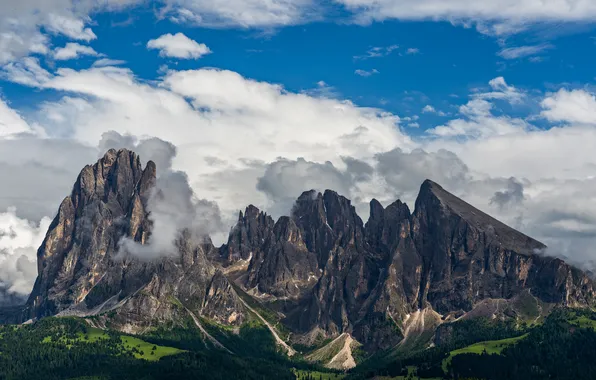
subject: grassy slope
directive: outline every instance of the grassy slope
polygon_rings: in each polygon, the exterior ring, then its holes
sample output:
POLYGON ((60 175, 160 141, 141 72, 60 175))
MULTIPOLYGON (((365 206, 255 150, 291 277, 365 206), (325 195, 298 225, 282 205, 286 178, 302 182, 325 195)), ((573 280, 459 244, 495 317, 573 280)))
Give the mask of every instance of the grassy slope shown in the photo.
POLYGON ((443 359, 442 367, 445 372, 447 372, 447 368, 453 357, 460 354, 464 354, 468 353, 481 355, 485 350, 489 354, 499 354, 507 347, 516 343, 521 340, 525 338, 529 334, 524 334, 524 335, 517 337, 500 340, 492 341, 481 342, 459 349, 450 352, 450 354, 444 361, 443 359))
POLYGON ((581 328, 591 328, 596 331, 596 320, 590 319, 589 317, 585 316, 581 316, 576 318, 569 320, 569 324, 570 323, 577 326, 581 328))
POLYGON ((309 374, 311 378, 317 380, 321 379, 322 380, 341 380, 346 376, 343 374, 333 373, 327 372, 323 372, 304 370, 294 370, 295 375, 297 380, 308 379, 309 374))
MULTIPOLYGON (((122 347, 128 351, 132 352, 137 359, 143 359, 152 361, 156 361, 165 356, 174 355, 185 351, 176 348, 157 345, 152 344, 131 336, 121 335, 122 347), (156 350, 152 350, 154 346, 156 350)), ((100 329, 89 327, 87 334, 77 333, 76 341, 83 342, 93 343, 104 339, 109 339, 108 333, 100 329)), ((59 338, 48 336, 43 339, 42 343, 58 342, 63 343, 69 348, 72 347, 64 337, 59 338)))

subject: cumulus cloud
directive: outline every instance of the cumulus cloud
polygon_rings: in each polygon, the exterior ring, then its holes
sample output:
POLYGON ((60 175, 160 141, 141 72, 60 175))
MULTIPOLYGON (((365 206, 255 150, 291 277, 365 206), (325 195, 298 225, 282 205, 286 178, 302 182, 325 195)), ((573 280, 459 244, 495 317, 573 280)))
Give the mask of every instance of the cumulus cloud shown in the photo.
POLYGON ((596 96, 584 90, 572 90, 562 89, 557 92, 545 98, 541 104, 543 108, 542 115, 549 120, 555 122, 561 122, 587 124, 596 124, 596 96))
POLYGON ((422 110, 421 112, 424 113, 431 113, 436 114, 440 116, 445 116, 447 115, 445 112, 436 110, 434 106, 430 105, 426 105, 422 110))
POLYGON ((258 179, 257 185, 257 189, 265 193, 271 201, 270 210, 274 216, 288 215, 295 200, 303 191, 313 189, 320 192, 328 189, 332 189, 342 194, 350 195, 352 185, 350 176, 346 173, 339 171, 331 162, 319 163, 306 161, 303 157, 296 160, 290 160, 282 159, 267 165, 264 175, 258 179))
POLYGON ((6 139, 23 133, 31 132, 31 128, 25 120, 3 100, 0 97, 0 138, 6 139))
MULTIPOLYGON (((37 208, 31 219, 53 215, 61 198, 67 194, 80 167, 97 159, 99 140, 102 151, 110 147, 133 147, 145 161, 150 155, 158 164, 162 193, 177 192, 160 199, 174 204, 154 204, 156 215, 163 211, 164 235, 154 246, 166 248, 180 225, 217 234, 215 226, 226 228, 238 209, 252 203, 277 215, 286 213, 297 195, 310 188, 332 188, 353 199, 364 220, 367 216, 364 204, 374 197, 387 204, 399 197, 412 206, 421 182, 428 177, 482 210, 554 247, 567 247, 565 252, 575 264, 587 260, 589 252, 579 250, 596 241, 591 232, 596 224, 593 220, 596 189, 592 177, 596 166, 596 157, 591 153, 596 142, 596 131, 592 126, 580 125, 566 113, 549 116, 554 120, 568 120, 562 126, 545 130, 535 128, 525 119, 497 113, 495 104, 523 102, 526 94, 499 77, 492 80, 483 91, 472 93, 455 118, 433 129, 422 138, 414 140, 400 130, 400 117, 379 109, 361 107, 349 101, 313 93, 293 93, 279 85, 246 78, 235 72, 215 69, 179 71, 171 70, 155 82, 139 80, 128 68, 96 67, 84 70, 62 69, 50 74, 34 62, 13 64, 4 76, 36 88, 56 90, 69 95, 43 104, 37 113, 28 114, 29 123, 5 103, 2 115, 10 115, 12 130, 2 142, 16 151, 3 156, 4 146, 0 147, 0 161, 12 162, 13 174, 18 168, 22 178, 42 178, 41 183, 22 181, 8 197, 22 196, 24 187, 50 195, 38 204, 53 203, 53 208, 37 208), (56 145, 30 163, 19 151, 33 151, 51 141, 56 145), (61 168, 67 170, 60 176, 45 180, 44 174, 61 168), (217 221, 203 228, 201 218, 217 221)), ((22 217, 26 202, 22 200, 16 215, 22 217)), ((549 105, 544 111, 557 108, 549 105)), ((415 122, 413 117, 402 121, 415 122)), ((169 251, 161 248, 151 252, 169 251)))
POLYGON ((63 47, 54 49, 54 58, 57 60, 66 60, 77 59, 82 56, 97 56, 101 55, 94 50, 94 49, 89 46, 82 45, 77 43, 68 43, 63 47))
POLYGON ((35 225, 24 219, 19 218, 16 214, 15 209, 11 208, 4 212, 0 213, 0 305, 22 302, 26 299, 34 284, 37 274, 37 249, 44 239, 46 231, 51 221, 49 218, 42 219, 39 225, 35 225))
POLYGON ((178 33, 174 35, 170 34, 165 34, 156 39, 150 40, 147 44, 147 49, 153 49, 158 50, 161 57, 169 57, 183 59, 197 59, 203 56, 211 53, 211 51, 205 44, 194 41, 182 33, 178 33))
POLYGON ((490 91, 475 93, 472 97, 476 99, 492 100, 497 99, 504 100, 512 104, 516 104, 521 103, 525 96, 523 92, 513 86, 508 85, 503 77, 497 77, 489 81, 490 91))
POLYGON ((389 192, 396 198, 400 198, 412 205, 422 182, 427 178, 452 189, 459 189, 472 178, 468 168, 457 155, 446 150, 439 150, 435 152, 428 152, 422 149, 416 149, 410 152, 406 152, 400 149, 395 149, 387 152, 380 153, 375 157, 377 162, 377 169, 386 182, 389 192))
MULTIPOLYGON (((520 103, 524 97, 524 93, 512 86, 508 85, 503 77, 499 77, 492 79, 489 83, 490 91, 473 93, 469 102, 459 107, 459 114, 461 118, 449 120, 445 125, 441 125, 427 130, 427 133, 444 138, 460 138, 462 137, 476 139, 497 136, 510 135, 530 130, 533 128, 528 122, 520 118, 515 118, 505 115, 499 116, 495 116, 493 112, 495 107, 494 100, 502 100, 512 104, 520 103)), ((423 112, 434 112, 434 107, 428 106, 423 109, 423 112)))
POLYGON ((161 257, 173 256, 177 254, 175 243, 184 231, 190 232, 193 237, 199 241, 208 236, 214 237, 218 242, 224 240, 225 234, 228 230, 223 221, 219 206, 214 202, 198 198, 191 186, 186 173, 172 169, 172 162, 177 153, 176 147, 169 142, 153 137, 140 139, 134 136, 121 134, 113 130, 104 133, 99 144, 99 151, 104 152, 110 148, 119 149, 124 148, 136 151, 145 166, 150 159, 157 165, 157 182, 149 197, 148 204, 149 217, 153 224, 152 233, 148 241, 143 245, 127 238, 120 240, 120 254, 130 254, 144 260, 151 260, 161 257))
POLYGON ((513 118, 506 115, 497 117, 492 112, 494 106, 491 102, 480 99, 472 99, 467 104, 460 106, 459 112, 462 118, 449 120, 447 124, 438 126, 427 130, 427 133, 444 138, 456 138, 461 137, 477 139, 493 136, 513 134, 527 130, 532 127, 524 120, 519 118, 513 118))
MULTIPOLYGON (((122 239, 119 244, 121 253, 130 254, 144 260, 153 260, 160 257, 175 256, 178 252, 174 245, 184 231, 190 232, 195 241, 201 242, 203 238, 217 234, 222 234, 225 229, 219 209, 216 203, 197 198, 189 184, 187 174, 177 171, 166 171, 159 176, 148 202, 149 218, 152 222, 152 233, 146 244, 140 244, 128 238, 122 239)), ((218 236, 218 240, 223 238, 218 236)))

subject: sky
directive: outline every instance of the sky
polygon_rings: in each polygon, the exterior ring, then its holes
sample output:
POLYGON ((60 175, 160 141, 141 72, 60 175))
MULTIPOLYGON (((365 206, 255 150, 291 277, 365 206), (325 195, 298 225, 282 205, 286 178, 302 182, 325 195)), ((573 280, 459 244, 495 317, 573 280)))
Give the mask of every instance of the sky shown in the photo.
POLYGON ((176 203, 193 212, 218 245, 223 242, 239 211, 251 203, 277 217, 288 214, 296 197, 306 190, 331 188, 351 199, 365 222, 368 215, 368 202, 374 197, 386 205, 400 198, 413 208, 420 185, 427 177, 486 212, 550 246, 544 254, 560 257, 585 269, 596 270, 596 96, 594 66, 596 59, 596 3, 590 0, 327 0, 320 2, 308 0, 8 0, 0 3, 0 288, 15 296, 27 296, 37 275, 36 252, 62 199, 68 195, 82 166, 92 164, 110 148, 136 149, 144 161, 155 160, 162 183, 187 198, 176 203))

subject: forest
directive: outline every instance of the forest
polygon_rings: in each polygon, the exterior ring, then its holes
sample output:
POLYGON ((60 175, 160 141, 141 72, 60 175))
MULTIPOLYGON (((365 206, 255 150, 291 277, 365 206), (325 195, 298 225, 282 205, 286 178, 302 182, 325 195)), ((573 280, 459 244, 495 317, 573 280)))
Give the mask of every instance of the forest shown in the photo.
POLYGON ((198 331, 187 326, 164 326, 148 335, 132 336, 112 331, 93 328, 85 320, 77 318, 45 318, 33 324, 0 326, 0 379, 74 379, 78 378, 109 379, 177 379, 181 378, 220 379, 368 379, 380 376, 396 379, 441 379, 534 380, 550 378, 563 380, 596 379, 596 313, 588 309, 556 309, 543 322, 533 326, 517 323, 513 320, 503 321, 480 318, 447 324, 440 327, 435 338, 438 344, 433 347, 413 352, 398 352, 392 350, 370 357, 349 373, 344 374, 329 372, 298 359, 289 359, 278 352, 269 332, 257 323, 246 324, 240 331, 232 334, 217 330, 216 326, 208 326, 211 333, 238 354, 227 354, 206 345, 198 331))

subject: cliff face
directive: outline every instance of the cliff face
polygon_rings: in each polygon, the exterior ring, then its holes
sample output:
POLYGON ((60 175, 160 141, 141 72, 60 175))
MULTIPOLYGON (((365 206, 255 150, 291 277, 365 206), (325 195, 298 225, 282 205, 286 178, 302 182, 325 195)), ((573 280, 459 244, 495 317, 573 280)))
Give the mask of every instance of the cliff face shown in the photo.
POLYGON ((245 322, 248 312, 228 278, 268 306, 284 315, 284 323, 307 343, 320 335, 327 337, 350 336, 371 351, 400 344, 441 323, 460 316, 500 315, 517 316, 524 302, 579 306, 596 304, 594 282, 584 273, 557 259, 538 255, 544 245, 485 214, 451 194, 432 181, 424 181, 413 212, 399 200, 385 208, 375 200, 370 201, 370 219, 364 224, 349 200, 333 191, 307 191, 298 198, 290 216, 282 217, 276 221, 252 205, 241 213, 225 245, 216 249, 209 238, 188 230, 181 231, 171 250, 155 261, 119 252, 119 244, 125 237, 145 246, 150 241, 152 226, 149 208, 156 182, 156 166, 150 161, 143 170, 138 156, 132 152, 111 150, 94 165, 83 168, 70 196, 63 201, 38 253, 39 275, 25 309, 26 319, 55 315, 98 315, 97 321, 128 332, 143 332, 161 323, 201 316, 222 324, 237 325, 245 322))
POLYGON ((152 224, 147 208, 156 180, 156 166, 150 161, 143 170, 138 155, 126 150, 110 150, 95 165, 85 167, 79 176, 69 197, 64 200, 38 252, 38 277, 27 304, 26 314, 30 319, 59 314, 93 315, 113 310, 113 326, 130 331, 141 331, 156 322, 176 320, 192 313, 196 315, 206 314, 223 323, 241 323, 245 311, 230 286, 206 257, 215 249, 209 238, 198 238, 190 231, 181 231, 173 252, 164 252, 164 258, 151 261, 119 252, 119 244, 124 237, 144 245, 150 236, 152 224))
POLYGON ((587 275, 557 259, 540 256, 539 251, 545 248, 543 244, 505 225, 454 196, 432 181, 426 181, 422 186, 413 214, 404 203, 397 201, 385 208, 374 199, 370 205, 370 217, 365 226, 347 199, 332 191, 322 194, 311 191, 303 193, 298 199, 291 216, 280 219, 261 242, 251 246, 251 252, 257 252, 239 283, 247 289, 256 288, 261 298, 288 299, 281 310, 286 316, 285 322, 297 332, 330 336, 349 332, 368 349, 387 348, 398 343, 420 323, 434 324, 471 312, 482 315, 477 306, 494 299, 515 300, 529 292, 531 298, 547 303, 574 306, 592 305, 596 302, 594 283, 587 275))
POLYGON ((489 298, 510 299, 528 288, 534 296, 545 302, 567 305, 585 305, 594 303, 594 285, 589 277, 558 259, 540 256, 538 252, 546 247, 541 243, 507 226, 452 195, 433 182, 427 180, 422 186, 417 200, 410 233, 422 262, 422 268, 418 301, 420 309, 428 304, 442 314, 460 309, 466 311, 470 310, 478 301, 489 298))

